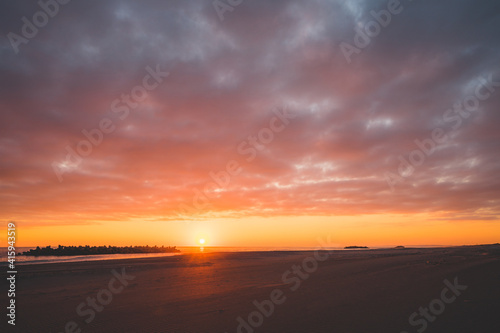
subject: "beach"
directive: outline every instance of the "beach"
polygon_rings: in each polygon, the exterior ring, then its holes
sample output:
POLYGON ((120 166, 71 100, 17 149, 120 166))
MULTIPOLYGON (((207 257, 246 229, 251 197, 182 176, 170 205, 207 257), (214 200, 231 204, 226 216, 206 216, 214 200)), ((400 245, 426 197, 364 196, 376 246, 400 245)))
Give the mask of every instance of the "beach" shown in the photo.
MULTIPOLYGON (((217 253, 192 253, 183 255, 149 258, 32 265, 19 265, 16 284, 16 326, 8 326, 8 332, 176 332, 182 333, 193 332, 295 332, 299 333, 336 332, 345 333, 374 332, 500 332, 500 245, 444 248, 314 251, 292 251, 217 253), (408 320, 413 317, 413 326, 408 320)), ((2 289, 7 290, 8 286, 4 278, 2 289)))

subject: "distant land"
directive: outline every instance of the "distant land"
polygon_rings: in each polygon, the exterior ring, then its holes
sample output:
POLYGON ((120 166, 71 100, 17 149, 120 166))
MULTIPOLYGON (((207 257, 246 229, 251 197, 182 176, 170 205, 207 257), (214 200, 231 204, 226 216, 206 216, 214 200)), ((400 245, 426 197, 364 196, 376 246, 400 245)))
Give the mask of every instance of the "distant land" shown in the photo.
POLYGON ((171 247, 165 247, 163 246, 159 247, 155 246, 151 247, 147 246, 128 246, 124 247, 108 246, 65 246, 59 245, 56 249, 49 246, 41 248, 38 246, 34 249, 23 252, 22 255, 33 256, 63 256, 86 255, 118 254, 145 253, 170 253, 181 252, 175 246, 171 247))
POLYGON ((366 246, 347 246, 343 249, 365 249, 369 247, 366 246))

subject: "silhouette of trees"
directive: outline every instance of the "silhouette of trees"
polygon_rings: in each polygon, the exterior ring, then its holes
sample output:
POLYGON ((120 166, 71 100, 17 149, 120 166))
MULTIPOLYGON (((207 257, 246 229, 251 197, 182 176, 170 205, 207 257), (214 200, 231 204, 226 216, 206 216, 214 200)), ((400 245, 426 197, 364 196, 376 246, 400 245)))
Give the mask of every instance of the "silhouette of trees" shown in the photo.
POLYGON ((173 247, 155 246, 151 247, 147 246, 127 246, 123 247, 111 246, 94 246, 90 247, 89 245, 81 246, 65 246, 59 245, 56 249, 49 246, 42 248, 38 247, 22 253, 23 255, 32 256, 62 256, 85 255, 115 254, 147 253, 170 253, 181 252, 174 245, 173 247))

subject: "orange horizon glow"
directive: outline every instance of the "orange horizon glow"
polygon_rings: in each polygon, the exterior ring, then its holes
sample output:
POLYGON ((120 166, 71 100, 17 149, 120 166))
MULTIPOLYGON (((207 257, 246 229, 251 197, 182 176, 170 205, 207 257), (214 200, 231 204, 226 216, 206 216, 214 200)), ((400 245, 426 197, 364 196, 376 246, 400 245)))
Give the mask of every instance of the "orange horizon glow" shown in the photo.
MULTIPOLYGON (((206 221, 184 222, 142 222, 139 228, 137 222, 96 222, 95 224, 66 226, 42 226, 26 225, 22 222, 17 222, 17 247, 72 245, 107 245, 122 246, 137 245, 194 246, 215 247, 219 246, 230 247, 313 247, 320 246, 320 240, 330 237, 332 246, 338 247, 357 245, 376 247, 395 246, 452 246, 486 244, 493 244, 499 242, 500 228, 496 223, 489 221, 432 221, 428 215, 410 216, 386 215, 366 215, 368 216, 312 217, 291 217, 224 219, 206 221)), ((6 232, 2 237, 6 243, 6 232)))

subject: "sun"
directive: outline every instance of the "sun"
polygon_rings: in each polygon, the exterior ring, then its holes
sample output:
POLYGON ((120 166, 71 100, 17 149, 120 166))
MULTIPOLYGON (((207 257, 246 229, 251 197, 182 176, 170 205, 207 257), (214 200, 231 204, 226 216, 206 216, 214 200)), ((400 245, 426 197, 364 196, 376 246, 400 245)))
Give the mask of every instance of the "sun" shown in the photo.
POLYGON ((200 240, 199 238, 199 242, 201 245, 205 244, 205 239, 201 238, 200 240))

